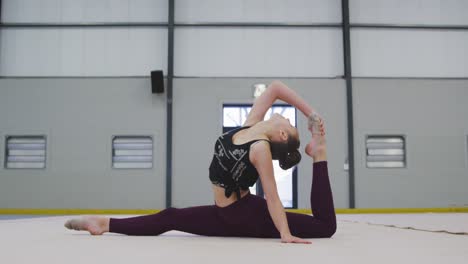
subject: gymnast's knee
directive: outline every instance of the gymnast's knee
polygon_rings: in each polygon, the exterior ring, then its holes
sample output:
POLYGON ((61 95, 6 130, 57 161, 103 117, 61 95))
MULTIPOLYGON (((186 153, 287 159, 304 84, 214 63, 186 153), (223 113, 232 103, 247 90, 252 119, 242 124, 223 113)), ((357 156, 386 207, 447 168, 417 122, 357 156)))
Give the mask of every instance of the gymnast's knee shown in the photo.
POLYGON ((178 210, 178 209, 173 207, 169 207, 165 209, 160 212, 160 214, 162 214, 166 216, 171 216, 175 215, 178 210))
POLYGON ((329 238, 330 238, 336 233, 337 227, 336 219, 332 219, 328 221, 327 222, 324 228, 324 237, 329 238))

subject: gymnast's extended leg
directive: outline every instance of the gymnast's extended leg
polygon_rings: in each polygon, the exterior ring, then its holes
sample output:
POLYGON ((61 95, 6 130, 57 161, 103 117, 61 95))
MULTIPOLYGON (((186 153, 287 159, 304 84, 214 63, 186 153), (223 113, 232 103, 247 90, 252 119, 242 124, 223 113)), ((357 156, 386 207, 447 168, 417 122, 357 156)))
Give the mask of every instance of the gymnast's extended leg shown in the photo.
POLYGON ((119 233, 129 235, 144 236, 159 235, 168 231, 177 230, 200 235, 213 236, 233 236, 232 232, 226 226, 222 218, 218 213, 218 207, 213 206, 200 206, 184 208, 168 208, 160 212, 155 214, 125 218, 112 218, 95 216, 85 217, 70 220, 66 222, 65 226, 70 229, 89 231, 92 235, 99 235, 108 232, 119 233))
MULTIPOLYGON (((298 236, 306 238, 323 237, 331 237, 336 231, 336 217, 328 172, 327 154, 324 129, 321 133, 313 133, 312 140, 306 147, 306 153, 313 158, 313 178, 310 197, 311 207, 313 216, 293 213, 287 213, 287 217, 290 229, 292 234, 298 236)), ((322 120, 320 120, 322 128, 323 130, 323 125, 322 120)))

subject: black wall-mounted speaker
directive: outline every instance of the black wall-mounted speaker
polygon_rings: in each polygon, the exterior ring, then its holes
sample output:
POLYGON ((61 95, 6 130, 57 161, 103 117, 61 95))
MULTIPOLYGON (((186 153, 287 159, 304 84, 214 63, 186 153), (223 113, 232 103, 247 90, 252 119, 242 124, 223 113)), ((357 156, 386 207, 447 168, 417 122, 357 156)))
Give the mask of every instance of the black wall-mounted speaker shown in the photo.
POLYGON ((159 94, 164 92, 164 86, 163 71, 161 70, 157 70, 159 71, 151 71, 151 79, 152 89, 152 93, 156 93, 159 94))

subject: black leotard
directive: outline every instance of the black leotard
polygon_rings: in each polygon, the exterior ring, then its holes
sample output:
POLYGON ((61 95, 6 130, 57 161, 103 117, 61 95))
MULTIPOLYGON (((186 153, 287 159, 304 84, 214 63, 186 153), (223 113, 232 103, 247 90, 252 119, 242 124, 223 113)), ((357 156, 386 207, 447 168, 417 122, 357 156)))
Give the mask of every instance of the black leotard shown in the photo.
POLYGON ((215 144, 213 159, 209 168, 209 177, 212 183, 218 186, 225 188, 225 196, 230 197, 233 192, 236 192, 238 200, 240 197, 240 190, 248 190, 249 187, 255 184, 259 176, 258 172, 249 159, 250 147, 251 145, 260 140, 253 140, 240 145, 235 145, 232 141, 232 137, 235 133, 248 127, 240 127, 225 133, 218 138, 215 144))

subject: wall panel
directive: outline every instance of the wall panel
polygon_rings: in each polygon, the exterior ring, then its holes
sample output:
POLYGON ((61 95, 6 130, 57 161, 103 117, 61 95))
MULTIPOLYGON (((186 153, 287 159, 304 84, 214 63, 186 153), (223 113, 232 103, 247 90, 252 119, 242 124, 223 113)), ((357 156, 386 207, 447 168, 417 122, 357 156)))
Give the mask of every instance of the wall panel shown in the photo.
MULTIPOLYGON (((257 83, 270 83, 272 79, 187 78, 179 79, 175 78, 174 83, 174 110, 173 185, 173 206, 180 207, 213 204, 214 199, 208 175, 208 169, 212 158, 215 139, 222 133, 222 104, 227 103, 253 103, 253 91, 252 84, 257 83)), ((343 80, 307 79, 283 79, 285 83, 295 90, 324 115, 328 134, 329 162, 330 179, 332 184, 336 208, 348 208, 348 176, 343 167, 347 154, 345 89, 343 80)), ((310 208, 310 194, 312 179, 312 162, 308 156, 303 157, 298 169, 298 208, 310 208)), ((304 149, 311 137, 308 131, 306 118, 298 111, 298 125, 301 143, 301 153, 304 155, 304 149)))
POLYGON ((14 23, 81 23, 106 22, 167 22, 168 6, 168 0, 67 0, 43 0, 39 1, 33 0, 2 0, 2 18, 3 22, 14 23))
POLYGON ((440 78, 468 77, 468 31, 415 30, 373 29, 355 29, 351 31, 351 40, 352 64, 353 76, 360 77, 417 77, 440 78))
POLYGON ((468 25, 468 16, 466 16, 468 9, 468 2, 464 0, 394 0, 390 1, 386 0, 350 0, 349 4, 350 10, 350 23, 367 23, 398 24, 423 25, 468 25))
POLYGON ((57 29, 50 28, 48 29, 1 29, 0 34, 2 35, 0 51, 2 55, 0 59, 0 76, 148 76, 151 70, 160 69, 166 71, 167 65, 167 29, 127 28, 57 29))
POLYGON ((223 0, 201 0, 197 1, 185 0, 177 0, 175 3, 175 16, 176 22, 200 23, 221 22, 247 22, 270 23, 274 22, 279 23, 337 23, 341 22, 341 1, 337 0, 294 0, 290 1, 274 0, 241 0, 237 1, 223 0))
POLYGON ((175 76, 227 77, 267 77, 271 76, 294 77, 332 77, 343 75, 342 58, 343 52, 341 38, 341 30, 329 29, 314 29, 292 28, 285 29, 239 28, 180 28, 175 31, 174 68, 175 76))
POLYGON ((358 79, 353 81, 354 94, 355 138, 356 194, 356 207, 361 208, 381 208, 444 207, 467 206, 468 194, 465 189, 468 184, 468 168, 466 160, 465 142, 468 129, 467 114, 468 84, 467 80, 370 80, 358 79), (367 135, 404 135, 406 142, 406 167, 394 169, 380 169, 366 168, 366 158, 365 139, 367 135))
POLYGON ((166 104, 163 97, 151 94, 150 82, 149 78, 87 79, 66 78, 62 79, 30 78, 28 79, 0 79, 0 164, 0 208, 42 208, 125 209, 162 209, 165 205, 165 155, 166 149, 165 108, 166 104), (6 135, 47 135, 47 169, 22 170, 4 169, 4 143, 6 135), (153 169, 132 169, 120 170, 112 169, 112 139, 113 135, 149 135, 154 138, 153 169))

